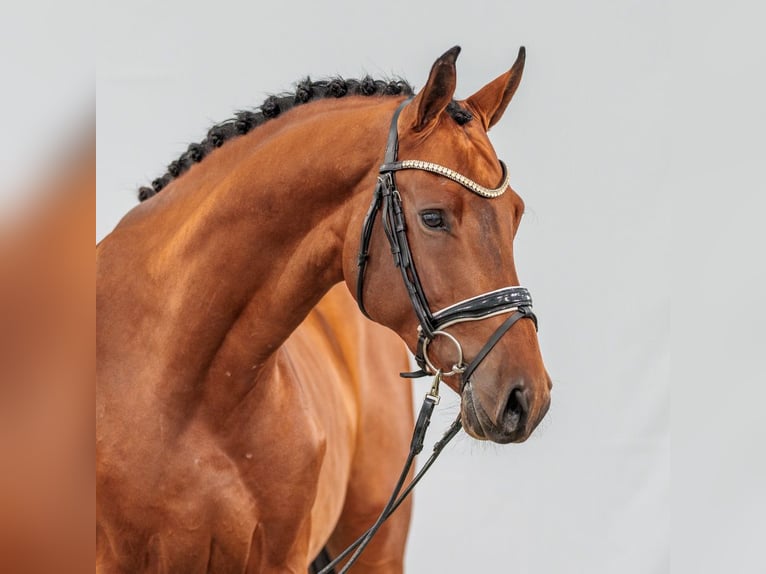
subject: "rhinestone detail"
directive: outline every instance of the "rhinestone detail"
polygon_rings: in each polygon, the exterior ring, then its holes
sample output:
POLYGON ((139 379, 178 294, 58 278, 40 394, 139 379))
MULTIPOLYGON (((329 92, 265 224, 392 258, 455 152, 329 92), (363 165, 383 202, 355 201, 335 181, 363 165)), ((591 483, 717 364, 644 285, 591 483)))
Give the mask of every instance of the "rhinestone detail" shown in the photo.
POLYGON ((477 183, 465 176, 447 167, 437 164, 420 160, 404 160, 399 163, 399 169, 416 169, 431 172, 447 178, 463 186, 474 193, 486 198, 496 198, 503 194, 509 186, 509 181, 510 177, 504 163, 500 162, 504 174, 504 178, 500 186, 494 189, 487 188, 477 183))

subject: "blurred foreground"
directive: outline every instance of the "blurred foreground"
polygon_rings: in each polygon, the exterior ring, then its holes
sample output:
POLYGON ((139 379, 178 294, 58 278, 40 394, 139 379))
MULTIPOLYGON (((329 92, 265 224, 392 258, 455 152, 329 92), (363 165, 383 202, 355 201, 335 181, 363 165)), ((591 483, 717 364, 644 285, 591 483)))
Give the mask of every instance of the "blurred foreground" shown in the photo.
POLYGON ((16 200, 0 205, 0 572, 84 572, 92 567, 94 540, 94 452, 95 330, 93 237, 95 214, 95 121, 67 141, 66 150, 46 159, 44 173, 29 174, 30 186, 2 191, 16 200))

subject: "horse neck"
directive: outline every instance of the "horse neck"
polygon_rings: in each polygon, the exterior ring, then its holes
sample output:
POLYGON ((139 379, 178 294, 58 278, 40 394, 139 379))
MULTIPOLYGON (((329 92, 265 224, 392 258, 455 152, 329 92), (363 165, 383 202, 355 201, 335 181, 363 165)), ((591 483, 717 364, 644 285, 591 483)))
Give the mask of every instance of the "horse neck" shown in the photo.
POLYGON ((154 348, 167 350, 165 369, 171 369, 177 379, 204 381, 210 379, 241 381, 243 390, 261 374, 271 356, 331 286, 343 279, 341 257, 351 210, 368 201, 374 182, 374 167, 382 155, 387 123, 395 101, 359 101, 325 101, 296 109, 219 148, 153 199, 137 218, 143 230, 163 229, 152 244, 149 269, 158 284, 152 287, 158 300, 154 348))

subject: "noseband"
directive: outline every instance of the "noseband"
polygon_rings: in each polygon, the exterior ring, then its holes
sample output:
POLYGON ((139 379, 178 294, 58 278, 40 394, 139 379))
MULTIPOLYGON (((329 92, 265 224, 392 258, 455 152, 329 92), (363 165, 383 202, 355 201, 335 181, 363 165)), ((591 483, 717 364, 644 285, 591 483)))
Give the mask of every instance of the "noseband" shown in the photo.
POLYGON ((458 360, 444 376, 461 374, 461 389, 466 385, 475 370, 501 338, 520 318, 532 319, 537 329, 537 318, 531 309, 532 301, 529 291, 524 287, 510 286, 469 298, 432 313, 415 266, 407 236, 401 196, 396 185, 395 172, 410 169, 432 172, 457 182, 472 192, 489 199, 499 197, 508 189, 508 174, 504 162, 500 162, 504 179, 498 188, 489 189, 450 169, 433 163, 417 160, 397 161, 398 149, 398 136, 397 121, 402 109, 411 100, 405 100, 396 110, 391 121, 383 165, 381 165, 371 204, 364 220, 358 257, 357 300, 360 310, 369 318, 363 302, 364 281, 372 233, 377 213, 381 211, 384 230, 393 254, 395 267, 399 268, 410 300, 419 323, 416 361, 421 370, 402 374, 407 377, 418 377, 439 372, 428 356, 428 346, 438 335, 448 339, 457 347, 458 360), (462 347, 459 341, 444 329, 462 322, 481 320, 507 313, 512 313, 500 326, 470 363, 464 363, 462 347))

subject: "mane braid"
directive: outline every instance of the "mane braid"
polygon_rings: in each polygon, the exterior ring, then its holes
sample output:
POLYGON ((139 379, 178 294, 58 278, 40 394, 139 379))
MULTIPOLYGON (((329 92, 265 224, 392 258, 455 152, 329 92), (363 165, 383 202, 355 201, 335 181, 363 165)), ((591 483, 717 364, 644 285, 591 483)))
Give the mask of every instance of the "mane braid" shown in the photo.
MULTIPOLYGON (((235 112, 235 117, 215 125, 209 130, 205 139, 198 143, 191 143, 185 152, 167 166, 167 173, 152 181, 151 187, 141 187, 138 192, 138 198, 142 202, 157 194, 175 178, 179 177, 195 163, 202 161, 213 149, 220 147, 227 141, 235 137, 245 134, 269 120, 278 116, 296 106, 326 98, 340 98, 351 95, 372 96, 381 96, 414 95, 413 87, 403 79, 387 80, 378 80, 366 76, 360 80, 337 77, 318 81, 313 81, 308 77, 296 83, 294 92, 268 96, 259 108, 235 112)), ((459 125, 463 125, 472 119, 472 114, 454 101, 447 106, 447 112, 459 125)))

